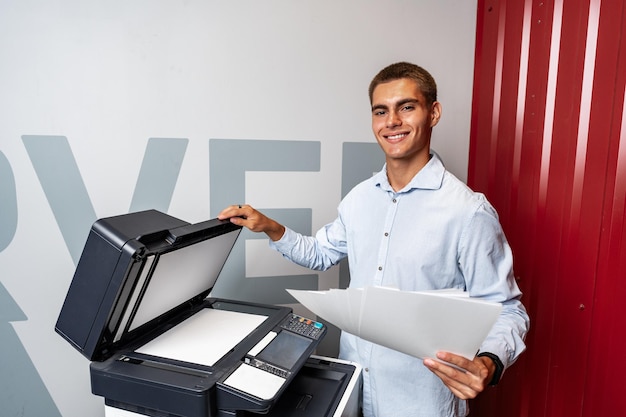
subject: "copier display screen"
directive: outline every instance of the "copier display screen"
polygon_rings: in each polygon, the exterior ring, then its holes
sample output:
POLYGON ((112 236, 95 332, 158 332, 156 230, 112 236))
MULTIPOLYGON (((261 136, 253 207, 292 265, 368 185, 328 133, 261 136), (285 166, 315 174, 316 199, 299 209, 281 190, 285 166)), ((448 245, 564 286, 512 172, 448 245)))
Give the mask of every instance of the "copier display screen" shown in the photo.
POLYGON ((313 340, 288 331, 281 331, 272 341, 256 358, 265 362, 267 362, 286 370, 290 370, 302 356, 313 340))

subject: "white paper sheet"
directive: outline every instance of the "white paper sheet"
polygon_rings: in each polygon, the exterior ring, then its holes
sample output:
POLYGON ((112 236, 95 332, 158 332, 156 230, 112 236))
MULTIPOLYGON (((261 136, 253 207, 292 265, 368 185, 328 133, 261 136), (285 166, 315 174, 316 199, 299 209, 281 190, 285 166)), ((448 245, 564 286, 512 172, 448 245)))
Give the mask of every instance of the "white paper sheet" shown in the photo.
POLYGON ((466 293, 459 290, 441 290, 417 292, 410 292, 381 287, 369 287, 362 289, 353 289, 322 291, 286 290, 300 303, 319 316, 345 331, 370 341, 419 358, 434 358, 437 351, 447 351, 472 359, 500 314, 502 308, 501 304, 488 302, 468 297, 466 293))
POLYGON ((206 308, 139 348, 135 352, 209 366, 213 366, 216 362, 247 336, 267 318, 267 316, 206 308))
POLYGON ((286 380, 283 378, 268 372, 246 364, 241 364, 224 382, 224 384, 248 393, 262 399, 272 399, 277 393, 286 380))

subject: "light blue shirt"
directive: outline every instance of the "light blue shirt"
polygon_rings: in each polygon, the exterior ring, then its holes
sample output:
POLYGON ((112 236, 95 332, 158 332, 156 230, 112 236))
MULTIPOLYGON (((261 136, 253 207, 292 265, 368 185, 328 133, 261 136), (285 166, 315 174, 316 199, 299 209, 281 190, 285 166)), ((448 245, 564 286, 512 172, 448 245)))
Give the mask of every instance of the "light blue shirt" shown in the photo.
MULTIPOLYGON (((385 286, 411 291, 451 288, 458 288, 468 291, 470 296, 503 303, 502 313, 481 347, 481 351, 495 353, 507 369, 525 349, 524 339, 529 327, 529 317, 520 301, 521 293, 514 279, 512 268, 512 254, 494 209, 482 194, 474 192, 446 170, 438 156, 434 154, 429 162, 404 189, 396 193, 388 182, 385 165, 382 171, 356 186, 340 203, 336 220, 320 229, 314 237, 302 235, 288 229, 280 240, 270 245, 292 261, 315 270, 326 270, 347 256, 350 268, 350 287, 385 286)), ((469 410, 466 401, 456 398, 439 378, 423 366, 422 360, 369 342, 344 332, 340 342, 340 357, 363 365, 363 412, 365 417, 396 417, 400 416, 453 417, 466 416, 469 410)), ((421 335, 406 335, 417 338, 421 335)))

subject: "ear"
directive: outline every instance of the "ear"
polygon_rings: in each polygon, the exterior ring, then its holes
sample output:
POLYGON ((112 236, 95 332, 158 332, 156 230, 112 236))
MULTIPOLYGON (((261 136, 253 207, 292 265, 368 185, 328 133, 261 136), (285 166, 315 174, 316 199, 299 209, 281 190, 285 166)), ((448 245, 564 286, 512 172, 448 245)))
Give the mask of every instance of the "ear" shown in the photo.
POLYGON ((442 108, 441 104, 437 101, 436 101, 432 104, 430 112, 431 120, 430 126, 433 127, 438 123, 442 113, 442 108))

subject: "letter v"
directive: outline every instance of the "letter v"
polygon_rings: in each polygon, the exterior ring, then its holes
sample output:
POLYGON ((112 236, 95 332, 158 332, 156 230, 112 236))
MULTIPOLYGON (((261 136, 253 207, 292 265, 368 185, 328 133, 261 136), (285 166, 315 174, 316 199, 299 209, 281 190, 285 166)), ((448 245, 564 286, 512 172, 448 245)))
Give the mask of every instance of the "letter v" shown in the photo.
MULTIPOLYGON (((97 217, 69 144, 65 136, 23 135, 22 139, 75 266, 77 264, 91 226, 97 217)), ((169 206, 187 145, 188 139, 160 139, 151 138, 148 143, 131 205, 131 211, 148 206, 165 212, 169 206)))

